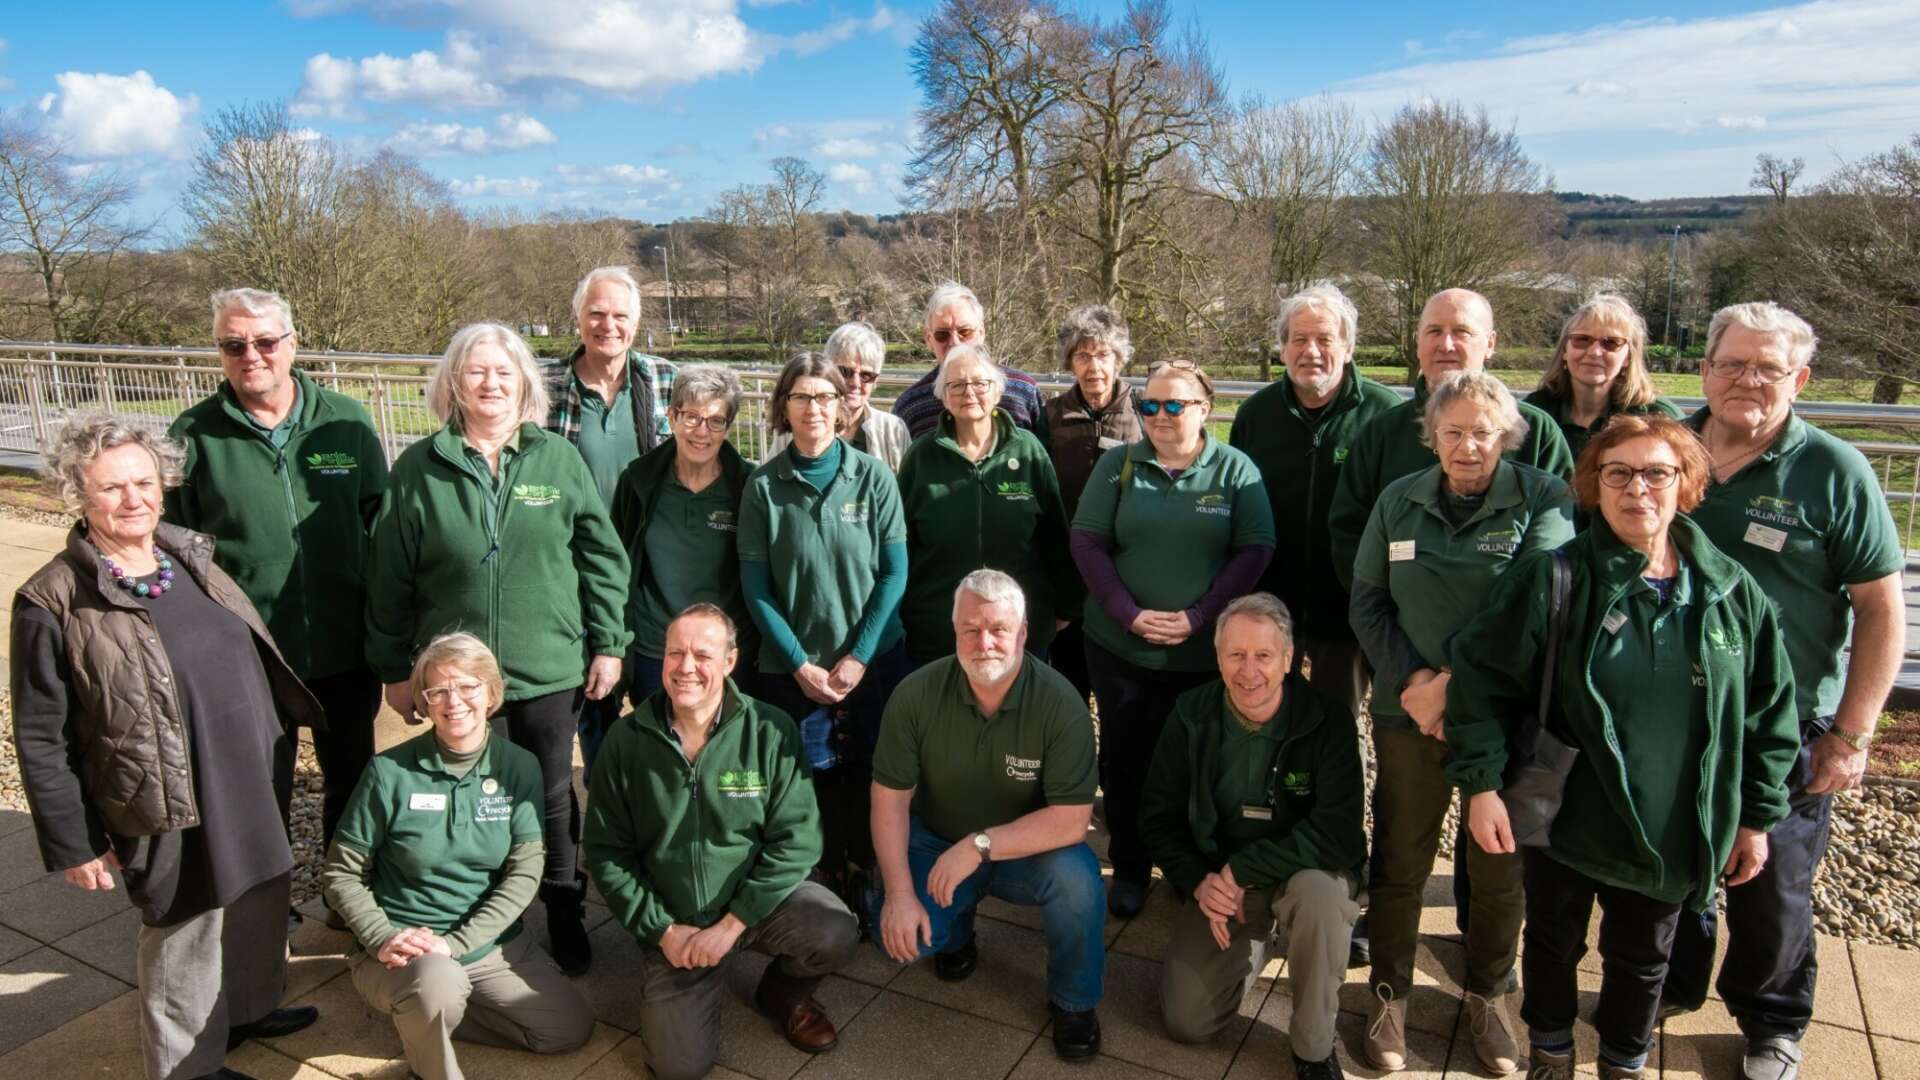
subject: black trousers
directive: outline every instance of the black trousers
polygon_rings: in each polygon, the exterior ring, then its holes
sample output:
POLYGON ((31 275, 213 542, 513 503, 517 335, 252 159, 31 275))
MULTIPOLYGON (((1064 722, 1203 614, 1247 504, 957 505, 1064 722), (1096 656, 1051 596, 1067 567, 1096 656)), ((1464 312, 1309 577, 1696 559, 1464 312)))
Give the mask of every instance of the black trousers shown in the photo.
POLYGON ((1139 815, 1145 778, 1162 729, 1178 695, 1218 677, 1216 669, 1193 672, 1142 669, 1090 640, 1086 640, 1086 658, 1099 713, 1098 764, 1115 879, 1143 883, 1150 877, 1152 860, 1139 831, 1139 815))
POLYGON ((1525 992, 1520 1016, 1534 1032, 1571 1032, 1578 1010, 1577 965, 1586 952, 1586 933, 1596 898, 1602 910, 1599 939, 1603 973, 1598 1005, 1593 1020, 1603 1055, 1615 1063, 1629 1063, 1648 1052, 1668 963, 1667 958, 1682 911, 1682 905, 1658 901, 1628 889, 1602 884, 1559 862, 1539 848, 1524 848, 1526 915, 1522 960, 1525 992))
POLYGON ((1085 649, 1084 619, 1076 619, 1057 632, 1044 659, 1073 685, 1081 699, 1087 699, 1092 692, 1092 684, 1087 665, 1085 649))
MULTIPOLYGON (((1817 972, 1816 941, 1813 926, 1811 885, 1829 842, 1832 795, 1810 796, 1812 745, 1830 728, 1832 718, 1817 718, 1802 724, 1800 753, 1788 778, 1790 808, 1788 817, 1769 832, 1769 859, 1760 873, 1749 882, 1726 890, 1725 902, 1729 949, 1717 981, 1718 993, 1749 1040, 1780 1036, 1799 1040, 1812 1018, 1817 972)), ((1717 916, 1710 909, 1706 914, 1683 916, 1674 944, 1665 999, 1671 1004, 1697 1009, 1705 1000, 1716 948, 1717 916)))
POLYGON ((320 702, 327 724, 327 731, 312 731, 314 750, 323 778, 323 847, 330 847, 336 826, 374 751, 374 723, 381 704, 382 685, 370 669, 360 668, 306 681, 307 688, 320 702))
POLYGON ((573 785, 573 749, 577 723, 585 698, 583 686, 504 704, 492 719, 493 727, 515 744, 530 751, 540 763, 544 788, 543 829, 545 860, 540 895, 550 909, 559 906, 577 906, 585 897, 584 879, 576 868, 582 816, 573 785))

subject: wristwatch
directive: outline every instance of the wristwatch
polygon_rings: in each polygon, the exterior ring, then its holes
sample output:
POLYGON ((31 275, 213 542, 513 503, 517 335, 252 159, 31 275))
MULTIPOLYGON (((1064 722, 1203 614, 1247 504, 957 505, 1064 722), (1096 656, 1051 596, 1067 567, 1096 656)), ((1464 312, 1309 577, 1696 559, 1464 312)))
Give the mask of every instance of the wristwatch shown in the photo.
POLYGON ((1861 732, 1849 732, 1835 727, 1830 729, 1829 733, 1836 737, 1856 751, 1862 751, 1867 749, 1875 733, 1871 731, 1861 732))
POLYGON ((984 831, 974 833, 973 842, 976 850, 979 854, 983 863, 991 860, 991 850, 992 844, 990 836, 984 831))

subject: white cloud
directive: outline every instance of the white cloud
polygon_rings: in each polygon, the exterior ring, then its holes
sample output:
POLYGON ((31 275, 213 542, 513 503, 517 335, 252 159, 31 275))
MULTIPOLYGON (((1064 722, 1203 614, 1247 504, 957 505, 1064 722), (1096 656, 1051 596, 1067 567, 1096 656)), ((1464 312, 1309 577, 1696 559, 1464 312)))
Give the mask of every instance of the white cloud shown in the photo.
POLYGON ((539 194, 543 186, 540 180, 530 177, 506 177, 494 178, 476 174, 471 180, 454 179, 448 182, 449 189, 457 196, 465 198, 496 198, 529 197, 539 194))
POLYGON ((803 56, 813 55, 863 34, 884 32, 895 27, 899 21, 892 11, 883 4, 878 4, 872 16, 866 19, 850 18, 839 19, 821 29, 792 35, 783 39, 769 39, 774 52, 783 47, 803 56))
POLYGON ((814 148, 814 153, 821 157, 831 159, 868 158, 879 156, 881 152, 880 148, 869 140, 852 137, 838 137, 825 140, 814 148))
POLYGON ((486 128, 450 123, 413 122, 403 127, 387 140, 386 145, 405 153, 428 157, 455 154, 478 154, 507 151, 555 143, 557 139, 553 132, 537 119, 522 113, 503 113, 486 128))
POLYGON ((831 182, 848 186, 856 194, 864 195, 869 194, 874 190, 874 178, 871 171, 861 165, 845 162, 833 164, 828 170, 827 177, 831 182))
MULTIPOLYGON (((0 91, 4 91, 12 89, 14 85, 13 80, 3 75, 0 75, 0 91)), ((0 54, 4 54, 7 49, 8 44, 6 40, 0 38, 0 54)))
POLYGON ((1566 94, 1578 96, 1618 96, 1631 92, 1624 84, 1612 80, 1596 79, 1586 79, 1567 87, 1566 94))
POLYGON ((632 190, 644 187, 678 191, 682 185, 670 171, 653 165, 636 165, 620 163, 594 167, 585 167, 567 163, 553 166, 553 174, 571 184, 580 187, 613 188, 632 190))
POLYGON ((1768 123, 1766 117, 1757 115, 1739 116, 1733 116, 1721 115, 1715 119, 1719 127, 1732 130, 1764 130, 1768 123))
MULTIPOLYGON (((403 59, 383 53, 355 61, 320 53, 308 59, 302 88, 291 109, 298 115, 354 116, 353 101, 418 102, 445 108, 480 107, 499 104, 506 97, 501 88, 470 67, 446 62, 433 51, 418 51, 403 59)), ((472 49, 456 41, 448 53, 457 60, 476 59, 472 49)))
POLYGON ((186 147, 186 118, 200 107, 194 95, 180 97, 158 85, 147 71, 139 70, 129 75, 65 72, 55 76, 57 91, 45 95, 37 102, 53 129, 66 139, 75 153, 87 157, 116 157, 151 153, 177 154, 186 147))

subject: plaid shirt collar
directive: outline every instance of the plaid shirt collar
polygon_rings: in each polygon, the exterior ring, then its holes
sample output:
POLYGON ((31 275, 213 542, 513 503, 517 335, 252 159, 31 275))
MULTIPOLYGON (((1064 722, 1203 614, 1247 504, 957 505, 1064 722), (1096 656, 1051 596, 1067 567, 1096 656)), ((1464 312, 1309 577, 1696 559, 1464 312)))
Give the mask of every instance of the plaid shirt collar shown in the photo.
MULTIPOLYGON (((657 446, 668 434, 668 410, 676 367, 662 358, 628 350, 626 373, 634 417, 636 435, 643 453, 657 446)), ((551 406, 545 428, 577 444, 580 433, 583 389, 575 371, 575 365, 585 351, 582 345, 564 360, 547 366, 547 379, 551 406)))

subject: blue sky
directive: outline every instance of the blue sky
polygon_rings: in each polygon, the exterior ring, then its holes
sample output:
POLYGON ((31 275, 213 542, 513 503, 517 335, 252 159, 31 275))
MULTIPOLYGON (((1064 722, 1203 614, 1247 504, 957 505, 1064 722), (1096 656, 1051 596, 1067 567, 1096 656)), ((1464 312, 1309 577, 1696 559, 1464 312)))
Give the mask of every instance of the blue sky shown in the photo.
MULTIPOLYGON (((417 156, 470 207, 612 212, 656 222, 703 213, 721 189, 766 179, 768 159, 794 153, 828 174, 827 207, 895 211, 918 99, 906 51, 932 0, 294 0, 277 3, 75 3, 13 7, 0 30, 0 108, 40 116, 85 160, 116 166, 140 184, 144 208, 162 215, 183 182, 202 121, 227 104, 282 97, 304 125, 366 153, 390 145, 417 156)), ((1258 93, 1271 100, 1329 94, 1378 119, 1410 100, 1453 99, 1483 106, 1553 172, 1558 187, 1646 197, 1743 193, 1755 153, 1805 156, 1810 179, 1920 131, 1920 5, 1907 0, 1848 0, 1784 5, 1684 0, 1659 4, 1361 4, 1351 11, 1273 0, 1172 0, 1178 18, 1195 22, 1210 40, 1234 94, 1258 93)), ((1093 0, 1082 9, 1114 13, 1120 2, 1093 0)))

